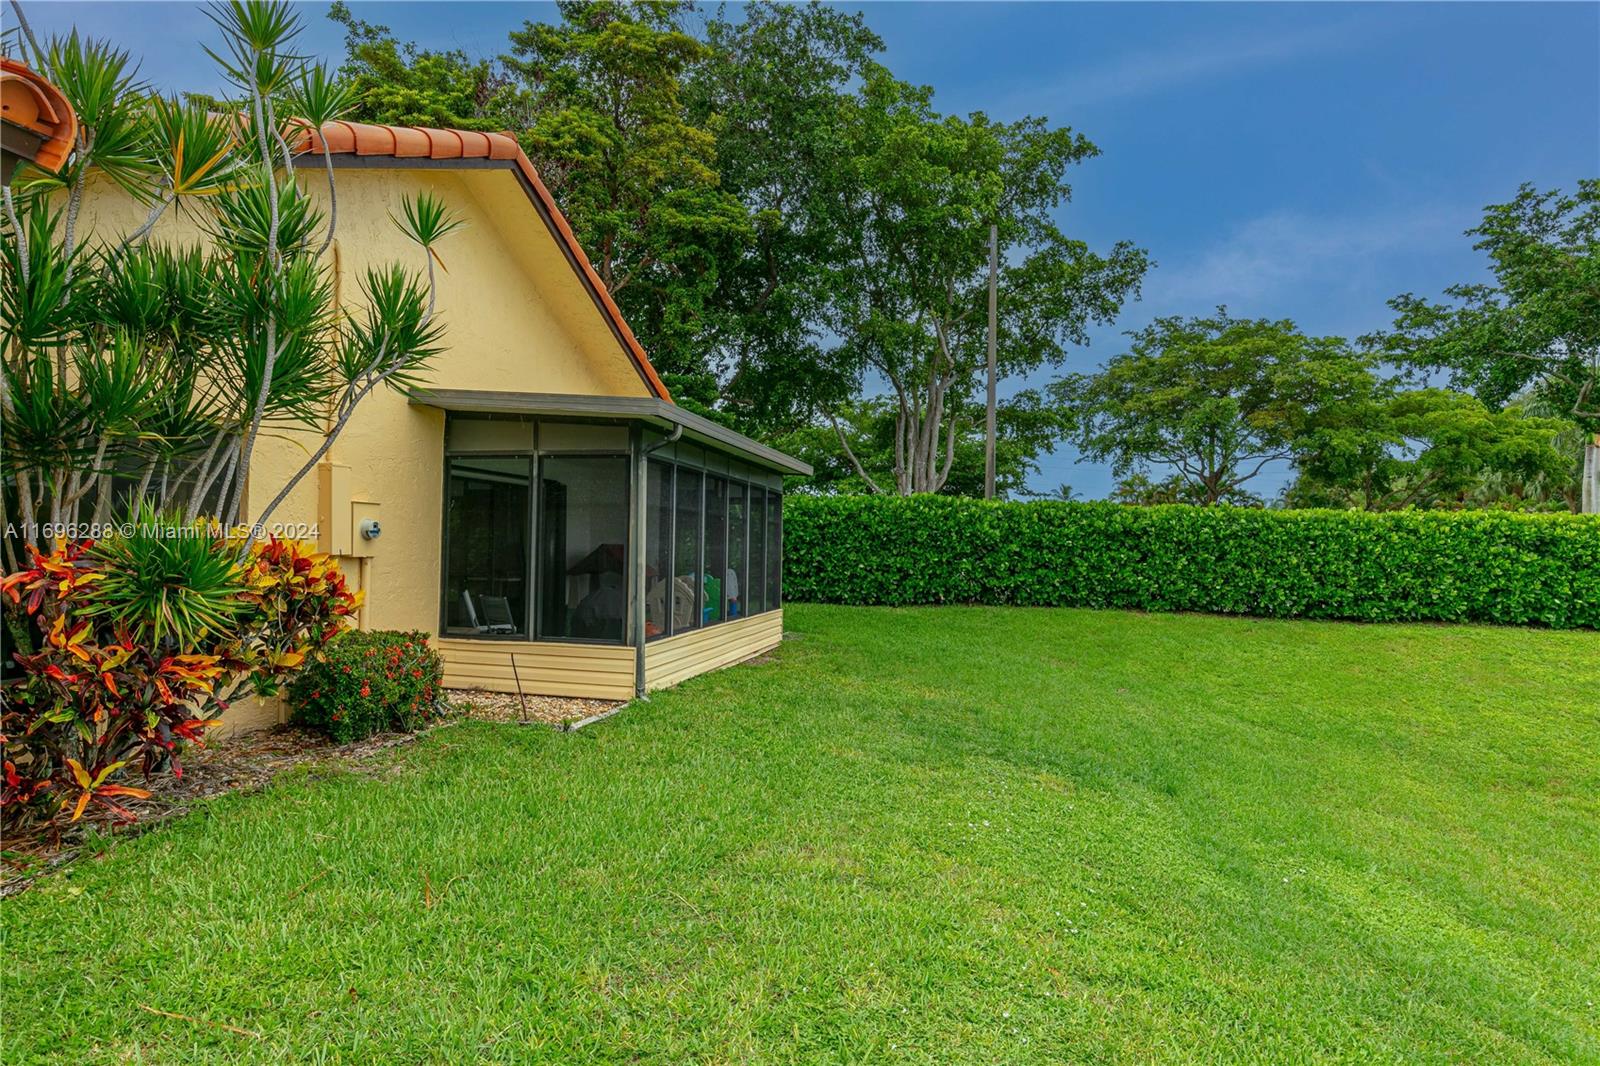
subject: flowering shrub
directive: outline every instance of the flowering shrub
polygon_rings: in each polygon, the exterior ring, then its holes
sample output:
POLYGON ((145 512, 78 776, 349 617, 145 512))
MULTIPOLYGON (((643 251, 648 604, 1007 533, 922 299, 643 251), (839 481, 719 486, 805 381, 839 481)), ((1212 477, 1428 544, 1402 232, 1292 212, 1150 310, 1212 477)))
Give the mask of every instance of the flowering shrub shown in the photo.
POLYGON ((4 767, 0 809, 7 830, 39 822, 78 821, 93 805, 124 821, 134 817, 121 801, 149 796, 149 791, 120 781, 127 768, 138 767, 146 781, 165 768, 182 777, 181 748, 217 724, 233 693, 248 682, 258 691, 270 691, 333 633, 358 604, 332 560, 303 545, 273 540, 253 546, 241 565, 239 544, 211 526, 141 527, 141 533, 114 541, 73 543, 47 555, 32 551, 33 566, 0 580, 7 604, 31 620, 37 647, 13 653, 27 676, 5 690, 0 722, 4 767))
POLYGON ((287 689, 294 722, 325 733, 341 744, 383 731, 413 731, 431 720, 442 701, 443 662, 424 633, 395 631, 350 631, 327 643, 294 678, 287 689))

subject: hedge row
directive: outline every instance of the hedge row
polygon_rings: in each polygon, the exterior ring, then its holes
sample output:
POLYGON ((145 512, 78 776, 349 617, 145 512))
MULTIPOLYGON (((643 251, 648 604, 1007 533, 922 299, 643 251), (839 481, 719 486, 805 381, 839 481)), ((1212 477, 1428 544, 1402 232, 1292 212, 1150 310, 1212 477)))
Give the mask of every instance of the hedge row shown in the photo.
POLYGON ((1379 621, 1428 620, 1600 628, 1600 517, 1482 512, 1363 513, 1054 502, 993 502, 945 497, 790 497, 786 500, 784 594, 788 600, 864 605, 969 604, 1097 607, 1379 621))

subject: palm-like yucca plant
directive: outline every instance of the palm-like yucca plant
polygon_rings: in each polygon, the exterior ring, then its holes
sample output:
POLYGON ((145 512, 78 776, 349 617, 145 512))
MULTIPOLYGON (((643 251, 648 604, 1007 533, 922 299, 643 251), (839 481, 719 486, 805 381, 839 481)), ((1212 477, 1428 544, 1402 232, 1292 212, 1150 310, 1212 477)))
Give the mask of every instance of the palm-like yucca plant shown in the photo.
POLYGON ((8 478, 26 515, 39 513, 34 504, 46 502, 55 480, 21 476, 26 471, 50 471, 52 475, 90 466, 93 451, 86 444, 93 419, 77 394, 59 383, 56 365, 48 352, 38 351, 6 360, 4 372, 6 407, 0 444, 7 467, 18 473, 8 478))
POLYGON ((207 6, 206 15, 222 30, 224 55, 206 46, 205 50, 229 78, 242 87, 265 93, 272 93, 293 75, 296 57, 286 51, 287 45, 302 31, 302 24, 292 5, 284 0, 222 0, 207 6))
POLYGON ((138 199, 149 200, 155 195, 151 184, 159 167, 148 149, 148 123, 142 108, 133 105, 147 93, 147 86, 139 80, 129 54, 102 41, 83 39, 74 31, 66 37, 50 41, 37 60, 74 107, 80 125, 78 146, 67 166, 56 176, 34 171, 29 183, 47 188, 53 185, 71 189, 73 207, 80 203, 87 173, 94 169, 138 199))
MULTIPOLYGON (((290 112, 309 131, 319 131, 326 124, 340 119, 354 108, 356 100, 349 83, 333 77, 324 64, 310 64, 290 86, 288 97, 290 112)), ((317 253, 322 254, 331 242, 337 223, 337 192, 331 150, 324 139, 320 147, 326 172, 329 202, 329 220, 323 243, 317 253)))
POLYGON ((330 415, 332 425, 321 444, 263 510, 262 515, 273 515, 295 485, 320 462, 362 401, 380 386, 400 388, 416 384, 418 374, 441 349, 442 329, 434 317, 432 276, 425 292, 422 284, 398 266, 367 270, 361 285, 367 304, 362 316, 348 315, 336 359, 338 383, 330 415))
POLYGON ((73 285, 74 266, 83 256, 81 249, 68 249, 60 238, 61 212, 51 210, 43 196, 30 196, 23 201, 21 213, 8 209, 5 219, 6 240, 0 244, 0 258, 5 268, 5 284, 0 289, 0 337, 6 351, 36 351, 56 348, 67 343, 84 309, 84 292, 73 285))
POLYGON ((179 514, 161 514, 146 506, 138 512, 130 533, 98 543, 88 552, 103 574, 91 603, 80 612, 87 617, 102 617, 134 642, 176 654, 193 654, 204 649, 208 638, 228 631, 245 606, 241 596, 241 567, 238 557, 207 522, 185 523, 179 514))
MULTIPOLYGON (((405 201, 395 221, 422 249, 425 283, 397 267, 376 269, 361 282, 366 306, 338 312, 324 253, 333 240, 337 207, 331 158, 323 145, 329 188, 325 211, 295 179, 293 147, 312 129, 346 114, 353 101, 345 84, 293 51, 301 18, 282 0, 227 0, 208 9, 223 41, 210 52, 239 91, 241 113, 222 115, 148 94, 125 51, 72 34, 48 42, 35 58, 78 110, 83 133, 77 151, 59 177, 20 171, 0 225, 4 343, 5 503, 19 507, 24 526, 108 517, 111 510, 146 503, 192 521, 203 513, 236 522, 256 441, 263 432, 323 431, 322 456, 361 400, 381 386, 407 385, 439 345, 434 300, 438 245, 458 224, 438 200, 427 194, 405 201), (125 234, 98 233, 96 248, 84 249, 73 231, 91 170, 99 170, 150 208, 142 224, 125 234), (177 248, 151 240, 162 217, 185 203, 197 216, 208 244, 177 248)), ((275 501, 251 517, 260 525, 313 464, 282 485, 275 501)), ((6 564, 18 564, 18 548, 8 542, 6 564)))
POLYGON ((116 263, 116 270, 105 272, 95 293, 97 319, 109 327, 127 329, 139 335, 153 348, 171 347, 188 350, 211 343, 230 328, 217 299, 219 264, 202 254, 198 247, 178 248, 163 244, 144 244, 128 250, 116 263))
POLYGON ((430 192, 425 191, 402 202, 402 219, 395 219, 396 223, 408 237, 424 249, 427 254, 431 279, 432 264, 437 261, 442 268, 443 264, 435 249, 438 243, 461 225, 460 221, 453 218, 444 203, 430 192))
POLYGON ((235 172, 239 166, 235 125, 225 116, 211 114, 203 107, 155 96, 150 103, 152 147, 164 170, 164 183, 169 196, 213 196, 225 190, 236 179, 235 172))
POLYGON ((314 232, 322 228, 325 220, 315 204, 292 183, 274 186, 262 178, 264 170, 258 167, 255 172, 216 197, 213 212, 206 222, 208 233, 217 247, 254 261, 288 250, 301 250, 314 232))

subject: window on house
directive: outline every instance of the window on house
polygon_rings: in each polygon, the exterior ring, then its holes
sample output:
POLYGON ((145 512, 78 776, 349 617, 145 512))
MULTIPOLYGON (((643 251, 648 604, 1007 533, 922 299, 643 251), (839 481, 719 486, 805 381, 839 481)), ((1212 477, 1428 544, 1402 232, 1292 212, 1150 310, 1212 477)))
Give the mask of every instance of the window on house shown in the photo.
POLYGON ((672 584, 673 506, 673 467, 663 462, 650 462, 647 473, 646 525, 646 639, 655 639, 670 634, 668 609, 670 602, 669 588, 672 584))
POLYGON ((625 456, 583 457, 544 457, 540 474, 540 531, 538 559, 541 639, 579 639, 619 643, 624 641, 627 599, 626 571, 629 498, 628 460, 625 456))
POLYGON ((748 566, 750 586, 746 591, 750 615, 765 611, 766 559, 766 489, 751 485, 749 499, 749 557, 748 566))
POLYGON ((697 628, 701 625, 702 562, 701 558, 703 506, 702 497, 702 473, 679 466, 676 475, 676 500, 674 544, 674 580, 672 590, 672 629, 675 634, 697 628))
POLYGON ((745 596, 748 586, 747 561, 748 507, 746 485, 735 483, 730 486, 728 506, 728 558, 726 586, 727 616, 730 620, 742 617, 749 612, 745 596))
POLYGON ((447 632, 490 636, 528 636, 528 606, 530 597, 529 546, 532 461, 529 457, 453 457, 448 463, 445 534, 445 608, 447 632))
POLYGON ((725 478, 709 475, 706 480, 705 499, 705 572, 702 584, 703 601, 702 614, 703 624, 712 624, 726 619, 726 598, 729 594, 730 583, 727 544, 728 508, 728 484, 725 478))

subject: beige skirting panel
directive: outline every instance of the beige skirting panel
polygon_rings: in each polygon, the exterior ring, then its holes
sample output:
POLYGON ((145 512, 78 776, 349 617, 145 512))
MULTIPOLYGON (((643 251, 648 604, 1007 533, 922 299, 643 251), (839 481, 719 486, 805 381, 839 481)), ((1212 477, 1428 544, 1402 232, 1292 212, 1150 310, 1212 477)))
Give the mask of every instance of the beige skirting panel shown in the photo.
POLYGON ((634 696, 635 653, 632 647, 618 646, 440 638, 435 643, 444 661, 445 687, 515 693, 519 682, 524 693, 532 694, 626 700, 634 696))
POLYGON ((773 611, 728 623, 724 623, 646 644, 646 689, 656 689, 676 684, 693 676, 746 660, 779 644, 782 639, 782 611, 773 611))
POLYGON ((253 695, 242 695, 231 701, 228 708, 221 716, 221 724, 207 734, 208 738, 224 739, 236 735, 269 728, 288 721, 288 707, 281 696, 262 697, 253 695))

